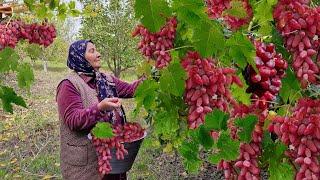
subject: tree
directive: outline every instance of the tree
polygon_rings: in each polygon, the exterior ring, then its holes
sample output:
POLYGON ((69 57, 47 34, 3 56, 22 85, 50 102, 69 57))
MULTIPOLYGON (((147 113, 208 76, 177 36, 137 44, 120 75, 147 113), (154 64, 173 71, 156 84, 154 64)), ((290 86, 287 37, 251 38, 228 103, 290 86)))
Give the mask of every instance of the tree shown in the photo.
POLYGON ((140 54, 136 51, 135 47, 137 40, 130 37, 132 31, 136 24, 133 15, 133 7, 130 1, 126 0, 112 0, 107 3, 102 1, 92 2, 83 2, 86 9, 94 8, 96 13, 96 17, 87 17, 82 20, 82 27, 80 31, 82 38, 87 39, 91 39, 96 45, 98 49, 102 55, 102 59, 106 61, 107 66, 113 73, 117 77, 119 77, 122 71, 135 66, 141 58, 140 54))

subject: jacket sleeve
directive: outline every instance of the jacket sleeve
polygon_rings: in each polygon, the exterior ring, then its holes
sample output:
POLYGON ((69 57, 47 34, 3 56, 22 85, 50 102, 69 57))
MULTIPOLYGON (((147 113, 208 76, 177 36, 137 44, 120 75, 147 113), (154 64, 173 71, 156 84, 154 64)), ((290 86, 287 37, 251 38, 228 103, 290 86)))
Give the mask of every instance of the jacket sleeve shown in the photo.
POLYGON ((59 115, 63 120, 66 125, 72 130, 78 131, 91 129, 94 126, 98 120, 103 118, 103 114, 99 111, 97 107, 97 103, 87 108, 85 108, 82 102, 80 94, 69 80, 64 80, 58 85, 57 90, 56 100, 57 102, 59 115))

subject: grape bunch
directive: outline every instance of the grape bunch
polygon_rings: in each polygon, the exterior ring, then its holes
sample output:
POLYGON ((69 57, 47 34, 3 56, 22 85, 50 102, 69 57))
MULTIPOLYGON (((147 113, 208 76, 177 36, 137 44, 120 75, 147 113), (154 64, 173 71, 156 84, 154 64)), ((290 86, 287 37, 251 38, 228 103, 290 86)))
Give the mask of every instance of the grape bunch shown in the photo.
POLYGON ((45 46, 46 47, 47 47, 54 42, 53 41, 56 36, 56 31, 55 27, 51 24, 51 25, 43 23, 42 25, 36 24, 38 23, 34 23, 29 25, 25 25, 21 32, 23 38, 28 39, 29 43, 33 43, 45 46))
POLYGON ((144 136, 144 132, 145 130, 137 123, 127 123, 124 125, 114 125, 113 128, 113 132, 115 136, 111 138, 100 139, 100 138, 93 137, 93 144, 95 147, 96 151, 98 155, 98 170, 100 174, 104 175, 109 173, 112 169, 110 162, 108 161, 112 159, 111 149, 116 147, 116 158, 119 160, 123 160, 124 156, 128 154, 128 151, 124 148, 124 144, 122 143, 129 143, 139 139, 143 137, 144 136))
POLYGON ((174 45, 173 42, 176 36, 177 20, 174 16, 168 20, 164 27, 161 28, 159 32, 153 33, 151 33, 148 29, 141 25, 138 25, 132 34, 133 37, 138 36, 138 35, 142 37, 138 45, 138 48, 143 55, 150 59, 152 59, 156 61, 156 66, 158 69, 162 69, 162 68, 167 66, 171 60, 171 56, 169 51, 168 50, 172 49, 174 45))
POLYGON ((247 0, 241 0, 243 7, 246 11, 247 15, 248 16, 244 18, 240 18, 230 15, 226 14, 225 16, 223 13, 224 11, 231 8, 231 0, 206 0, 206 4, 208 8, 208 10, 207 12, 210 18, 215 19, 221 18, 222 17, 224 21, 230 28, 234 30, 238 29, 245 24, 248 24, 250 21, 253 15, 253 13, 252 9, 247 0))
POLYGON ((53 41, 56 36, 56 30, 54 26, 44 23, 40 25, 36 23, 31 24, 27 24, 20 20, 11 20, 13 21, 6 22, 2 22, 0 25, 0 50, 5 49, 3 48, 8 47, 15 48, 15 47, 19 40, 25 39, 29 41, 29 43, 35 43, 40 45, 44 45, 46 47, 50 45, 53 41))
POLYGON ((259 109, 264 109, 268 108, 269 102, 274 100, 279 92, 282 84, 281 79, 285 76, 285 72, 288 66, 287 60, 283 59, 281 54, 275 51, 275 47, 272 43, 268 44, 265 44, 259 41, 254 41, 254 43, 256 50, 255 64, 259 72, 257 74, 251 65, 248 65, 243 73, 247 83, 249 86, 246 91, 249 93, 253 93, 251 97, 255 103, 256 107, 261 108, 259 109))
POLYGON ((269 126, 269 131, 275 133, 281 141, 282 143, 287 144, 289 148, 286 153, 296 164, 299 168, 295 178, 296 180, 309 179, 318 179, 320 176, 320 165, 318 159, 320 152, 320 100, 315 100, 307 98, 301 98, 293 110, 293 114, 289 117, 277 116, 273 118, 272 122, 269 126))
POLYGON ((241 80, 235 74, 235 70, 231 68, 219 68, 214 64, 214 60, 210 58, 201 58, 199 53, 189 51, 186 56, 181 62, 183 67, 187 71, 188 77, 185 86, 186 89, 184 98, 189 107, 189 111, 188 120, 189 128, 194 129, 200 125, 204 123, 204 119, 206 114, 212 111, 213 108, 217 108, 224 111, 228 111, 228 103, 236 104, 235 100, 232 98, 231 93, 229 89, 231 84, 235 83, 240 86, 242 86, 241 80))
POLYGON ((230 161, 230 162, 222 160, 218 165, 218 169, 224 170, 224 175, 227 180, 237 179, 241 180, 245 180, 249 179, 256 180, 260 179, 260 170, 258 162, 259 155, 261 154, 261 145, 263 134, 263 128, 265 120, 267 116, 267 109, 263 110, 255 109, 251 106, 249 107, 244 105, 238 107, 243 110, 238 110, 239 114, 234 114, 234 118, 228 119, 228 129, 230 129, 231 137, 234 139, 238 139, 238 133, 239 129, 234 124, 235 117, 240 117, 242 117, 248 113, 253 113, 257 115, 259 119, 258 123, 256 124, 254 129, 252 133, 252 139, 250 143, 240 143, 240 154, 238 158, 234 161, 230 161), (235 170, 239 170, 239 173, 236 173, 235 170))
POLYGON ((319 66, 318 68, 319 59, 317 63, 315 61, 319 47, 320 23, 320 8, 311 8, 308 6, 309 0, 297 0, 295 1, 281 0, 277 5, 274 10, 273 14, 278 30, 284 38, 284 44, 287 49, 293 54, 293 67, 297 76, 301 83, 301 85, 304 89, 309 83, 317 83, 317 74, 319 74, 319 66))

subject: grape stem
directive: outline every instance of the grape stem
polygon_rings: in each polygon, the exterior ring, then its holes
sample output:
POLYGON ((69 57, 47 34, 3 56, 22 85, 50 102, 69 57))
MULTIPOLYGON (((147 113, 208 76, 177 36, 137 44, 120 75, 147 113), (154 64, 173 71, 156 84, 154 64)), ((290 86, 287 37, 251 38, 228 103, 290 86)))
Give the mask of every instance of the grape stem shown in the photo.
POLYGON ((296 172, 298 171, 295 165, 292 161, 292 159, 289 159, 289 163, 293 166, 296 172))
POLYGON ((296 30, 286 33, 284 33, 284 35, 288 35, 296 32, 298 31, 296 30))
POLYGON ((11 15, 5 27, 6 28, 7 28, 12 19, 12 17, 11 15))
POLYGON ((168 52, 180 49, 192 47, 194 46, 187 45, 185 46, 183 46, 175 48, 170 49, 165 51, 166 52, 168 52))

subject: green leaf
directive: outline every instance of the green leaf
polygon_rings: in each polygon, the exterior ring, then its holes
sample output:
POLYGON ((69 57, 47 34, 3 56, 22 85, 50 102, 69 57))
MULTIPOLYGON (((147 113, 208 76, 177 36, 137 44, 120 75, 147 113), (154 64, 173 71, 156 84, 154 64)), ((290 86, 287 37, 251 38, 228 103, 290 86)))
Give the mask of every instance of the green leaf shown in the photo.
POLYGON ((62 20, 64 20, 67 16, 67 12, 68 8, 66 4, 67 3, 61 3, 58 8, 58 18, 62 20))
POLYGON ((169 140, 173 139, 177 136, 177 132, 179 128, 178 119, 179 117, 177 111, 171 110, 173 111, 158 111, 154 118, 154 132, 158 135, 164 140, 169 140))
POLYGON ((189 172, 194 173, 198 172, 199 169, 202 162, 199 158, 198 156, 199 152, 199 144, 197 144, 193 141, 194 142, 188 142, 184 141, 180 147, 178 148, 178 152, 180 153, 184 160, 183 161, 185 169, 189 172))
POLYGON ((26 87, 28 90, 30 87, 30 86, 34 81, 34 76, 33 71, 30 65, 31 64, 25 63, 21 65, 20 65, 17 70, 18 71, 17 76, 18 82, 18 86, 21 88, 26 87))
POLYGON ((30 11, 33 11, 34 10, 34 6, 35 0, 24 0, 24 2, 28 7, 30 11))
POLYGON ((272 180, 280 180, 278 179, 285 180, 290 180, 294 179, 294 175, 295 173, 294 169, 290 163, 288 162, 280 162, 271 161, 268 169, 269 179, 272 180))
POLYGON ((230 137, 229 133, 225 131, 223 131, 220 136, 217 142, 217 147, 219 150, 219 152, 211 155, 209 157, 209 161, 214 164, 218 164, 221 160, 224 160, 229 161, 234 160, 239 156, 240 142, 237 140, 232 140, 230 137))
POLYGON ((51 0, 49 6, 50 9, 53 10, 57 7, 59 6, 60 0, 51 0))
POLYGON ((42 18, 40 19, 46 18, 47 12, 47 6, 46 8, 45 4, 39 4, 41 5, 36 8, 36 13, 37 17, 42 18))
POLYGON ((70 1, 68 5, 69 7, 69 9, 75 9, 76 4, 75 1, 70 1))
POLYGON ((135 4, 134 6, 136 19, 137 17, 147 29, 152 32, 156 32, 160 30, 161 27, 165 24, 166 20, 170 15, 171 17, 171 12, 167 2, 164 0, 135 0, 135 4))
POLYGON ((277 5, 277 0, 260 0, 254 8, 254 16, 256 20, 260 26, 260 28, 258 32, 263 35, 268 35, 270 34, 272 30, 272 26, 270 22, 274 21, 273 20, 273 7, 276 3, 277 5))
POLYGON ((225 39, 223 33, 223 29, 221 25, 219 23, 215 22, 208 23, 207 21, 202 21, 199 25, 195 27, 193 36, 193 40, 195 48, 203 57, 210 57, 218 53, 218 51, 223 51, 225 47, 225 39))
POLYGON ((205 8, 204 1, 200 0, 173 0, 172 6, 174 10, 177 14, 177 17, 179 21, 179 25, 182 22, 184 22, 190 26, 193 27, 197 26, 201 21, 206 20, 209 22, 210 21, 207 14, 205 12, 205 8))
POLYGON ((111 124, 106 122, 98 122, 92 130, 91 132, 92 132, 95 137, 100 138, 110 138, 114 136, 113 130, 111 124))
POLYGON ((137 109, 138 109, 143 105, 145 109, 149 109, 155 104, 155 100, 157 93, 158 88, 159 90, 159 84, 153 80, 149 79, 144 81, 142 82, 144 83, 139 84, 135 92, 135 99, 137 103, 137 109))
POLYGON ((291 55, 284 46, 283 39, 283 38, 279 33, 273 24, 272 26, 269 27, 272 27, 272 35, 271 42, 275 44, 276 50, 277 52, 282 54, 283 58, 287 60, 289 62, 290 57, 291 55))
POLYGON ((28 107, 27 106, 25 102, 22 97, 17 95, 15 91, 11 88, 6 86, 0 86, 0 98, 2 101, 3 109, 8 112, 13 113, 13 109, 12 104, 13 103, 20 106, 24 107, 28 107))
POLYGON ((240 140, 248 143, 252 140, 251 139, 252 132, 258 120, 256 116, 254 115, 249 115, 244 118, 237 118, 235 121, 235 125, 240 128, 240 132, 238 133, 240 140))
POLYGON ((233 16, 239 18, 245 18, 247 17, 247 13, 246 10, 243 5, 242 1, 236 0, 232 0, 230 3, 231 8, 227 9, 223 11, 223 15, 228 15, 233 16))
POLYGON ((243 87, 239 87, 238 85, 234 84, 231 85, 231 91, 232 95, 237 101, 243 103, 241 104, 250 105, 251 103, 251 93, 247 93, 246 90, 248 87, 248 86, 245 81, 243 76, 240 72, 238 75, 243 85, 243 87))
POLYGON ((247 66, 247 62, 248 63, 258 72, 256 67, 254 59, 256 55, 255 47, 249 39, 239 31, 238 31, 226 41, 226 44, 229 49, 229 54, 234 61, 243 69, 247 66))
POLYGON ((199 132, 198 136, 200 144, 202 144, 206 149, 210 149, 213 145, 214 142, 213 141, 212 137, 210 135, 210 131, 207 129, 202 125, 199 127, 198 134, 199 132))
POLYGON ((214 111, 210 113, 205 116, 205 128, 209 129, 207 130, 213 130, 211 129, 218 130, 226 130, 227 128, 227 120, 229 119, 229 115, 223 112, 218 109, 215 109, 214 111))
POLYGON ((282 87, 279 94, 285 103, 289 102, 292 103, 296 102, 302 95, 301 96, 301 91, 300 84, 294 73, 291 69, 292 68, 288 68, 286 72, 286 77, 282 79, 282 87))
POLYGON ((171 62, 169 66, 165 69, 163 71, 161 74, 160 80, 160 88, 163 92, 167 92, 176 96, 182 96, 184 92, 185 86, 186 73, 179 62, 178 60, 171 62))
POLYGON ((7 72, 11 70, 15 71, 18 64, 19 56, 12 48, 8 48, 8 47, 0 51, 0 72, 7 72))
POLYGON ((263 163, 269 165, 268 171, 269 177, 270 180, 276 180, 280 179, 289 180, 294 179, 294 173, 293 168, 284 157, 284 152, 288 149, 285 145, 280 142, 273 142, 271 138, 270 133, 266 132, 265 131, 264 136, 262 142, 263 151, 261 159, 263 163))

